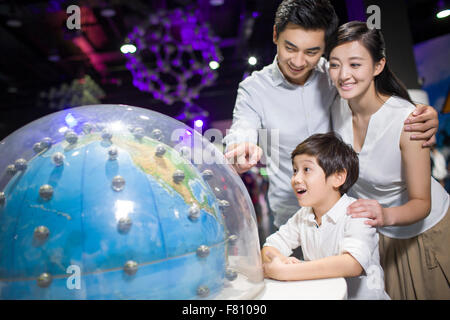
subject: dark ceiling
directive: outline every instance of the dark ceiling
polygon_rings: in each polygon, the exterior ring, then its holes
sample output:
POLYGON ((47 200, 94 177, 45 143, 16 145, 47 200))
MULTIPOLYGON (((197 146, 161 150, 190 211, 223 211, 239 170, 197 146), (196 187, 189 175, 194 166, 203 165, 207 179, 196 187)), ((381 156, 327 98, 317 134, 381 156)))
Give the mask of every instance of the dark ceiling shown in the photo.
MULTIPOLYGON (((148 19, 148 15, 162 9, 171 10, 177 8, 185 9, 194 4, 198 6, 215 34, 220 40, 220 50, 223 57, 216 81, 209 87, 202 90, 195 103, 209 112, 211 121, 231 118, 238 84, 243 79, 243 75, 270 63, 275 53, 275 48, 271 41, 274 13, 281 0, 224 0, 224 5, 212 6, 209 0, 162 0, 66 1, 62 0, 44 1, 4 1, 0 2, 0 36, 2 48, 0 63, 0 139, 32 120, 55 111, 38 103, 39 94, 63 83, 69 83, 74 79, 89 75, 106 93, 101 103, 120 103, 148 108, 173 116, 177 115, 182 107, 176 104, 170 106, 153 99, 149 93, 140 91, 132 84, 132 75, 125 65, 126 59, 119 49, 132 28, 148 19), (66 26, 67 16, 66 7, 77 3, 83 10, 84 18, 81 31, 68 30, 66 26), (250 54, 259 57, 258 64, 251 69, 246 61, 250 54), (72 40, 76 36, 84 39, 90 49, 82 48, 72 40), (111 17, 102 16, 104 8, 113 8, 116 14, 111 17), (13 18, 22 22, 20 27, 12 27, 8 22, 13 18), (51 55, 59 58, 50 60, 51 55)), ((414 44, 449 32, 449 21, 435 21, 436 0, 406 0, 414 44)), ((332 1, 342 23, 347 21, 346 0, 332 1)))

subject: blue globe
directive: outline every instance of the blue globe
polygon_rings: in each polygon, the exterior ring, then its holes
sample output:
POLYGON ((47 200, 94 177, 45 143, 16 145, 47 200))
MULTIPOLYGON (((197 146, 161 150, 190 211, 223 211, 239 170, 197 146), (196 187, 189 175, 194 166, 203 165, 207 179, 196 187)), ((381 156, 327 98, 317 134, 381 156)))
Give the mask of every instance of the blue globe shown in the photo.
MULTIPOLYGON (((1 178, 0 209, 0 299, 206 299, 217 297, 237 278, 237 272, 229 268, 228 254, 239 251, 231 245, 236 238, 228 228, 243 224, 238 221, 227 223, 224 219, 229 202, 218 197, 208 181, 214 173, 210 170, 201 171, 182 150, 168 142, 169 128, 190 129, 179 122, 146 109, 124 106, 101 105, 76 108, 55 113, 35 121, 13 133, 0 143, 0 152, 8 162, 1 178)), ((258 252, 253 259, 259 260, 258 239, 255 244, 247 240, 248 249, 239 252, 258 252)), ((245 224, 256 230, 252 208, 250 203, 245 224)), ((252 283, 262 283, 261 268, 257 261, 257 279, 252 283)), ((243 194, 240 206, 249 202, 248 194, 243 194)), ((239 181, 238 191, 245 189, 239 181)))

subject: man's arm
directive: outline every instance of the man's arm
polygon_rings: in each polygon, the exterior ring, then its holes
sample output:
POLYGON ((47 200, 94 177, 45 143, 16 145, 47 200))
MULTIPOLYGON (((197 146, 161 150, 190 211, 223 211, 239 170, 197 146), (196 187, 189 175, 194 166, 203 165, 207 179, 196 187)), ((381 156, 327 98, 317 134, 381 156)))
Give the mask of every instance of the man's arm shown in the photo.
POLYGON ((435 144, 436 140, 435 135, 437 131, 439 126, 438 115, 437 111, 432 107, 421 104, 417 104, 416 109, 408 118, 404 123, 404 131, 411 132, 415 133, 411 135, 411 140, 425 140, 421 147, 429 147, 435 144))
POLYGON ((239 86, 236 102, 233 112, 233 122, 231 127, 223 141, 226 145, 226 149, 225 156, 230 162, 238 173, 244 173, 257 164, 262 155, 262 149, 257 146, 258 136, 258 131, 261 127, 261 121, 260 112, 254 98, 242 83, 239 86))

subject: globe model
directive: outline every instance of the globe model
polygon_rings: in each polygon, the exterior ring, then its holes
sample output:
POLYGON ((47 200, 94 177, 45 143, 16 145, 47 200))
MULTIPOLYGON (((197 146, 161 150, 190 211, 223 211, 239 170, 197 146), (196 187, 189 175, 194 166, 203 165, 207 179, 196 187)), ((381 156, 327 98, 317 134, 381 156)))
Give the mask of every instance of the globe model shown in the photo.
POLYGON ((0 299, 229 299, 254 297, 263 287, 255 215, 247 193, 239 178, 210 143, 182 123, 150 110, 122 105, 100 105, 75 108, 58 112, 39 119, 18 130, 0 142, 1 168, 0 193, 0 299), (192 162, 197 153, 202 155, 208 150, 209 161, 192 162), (202 142, 197 145, 192 143, 195 136, 202 142))

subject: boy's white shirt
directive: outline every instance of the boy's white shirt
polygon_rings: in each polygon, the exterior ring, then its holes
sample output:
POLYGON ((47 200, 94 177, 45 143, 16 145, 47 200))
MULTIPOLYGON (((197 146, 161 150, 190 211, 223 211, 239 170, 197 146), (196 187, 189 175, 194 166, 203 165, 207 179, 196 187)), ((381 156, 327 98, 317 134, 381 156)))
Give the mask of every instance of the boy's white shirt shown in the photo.
POLYGON ((322 223, 319 228, 311 207, 303 207, 292 216, 278 231, 267 238, 264 246, 271 246, 277 248, 284 256, 291 256, 292 250, 301 245, 304 259, 308 261, 341 254, 348 251, 361 265, 364 271, 362 276, 350 278, 346 278, 349 299, 390 299, 384 289, 384 273, 379 263, 378 234, 376 229, 364 223, 367 218, 352 218, 346 214, 347 207, 356 200, 344 194, 340 199, 322 218, 322 223))

